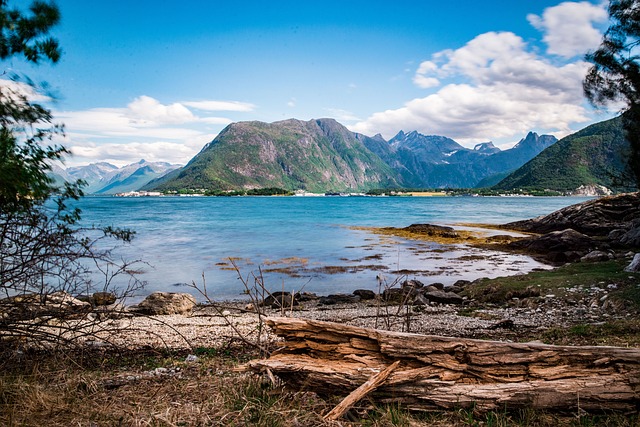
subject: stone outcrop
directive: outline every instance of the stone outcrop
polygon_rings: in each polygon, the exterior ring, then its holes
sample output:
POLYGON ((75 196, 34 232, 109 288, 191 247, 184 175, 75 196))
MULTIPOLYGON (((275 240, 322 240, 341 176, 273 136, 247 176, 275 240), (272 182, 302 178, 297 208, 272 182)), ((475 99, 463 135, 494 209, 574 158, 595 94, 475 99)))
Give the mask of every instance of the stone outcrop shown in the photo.
POLYGON ((504 228, 536 233, 547 233, 571 229, 589 236, 605 237, 615 230, 623 230, 624 234, 633 229, 637 229, 640 225, 637 220, 640 216, 640 192, 636 192, 595 199, 561 209, 548 215, 532 219, 504 224, 504 228))

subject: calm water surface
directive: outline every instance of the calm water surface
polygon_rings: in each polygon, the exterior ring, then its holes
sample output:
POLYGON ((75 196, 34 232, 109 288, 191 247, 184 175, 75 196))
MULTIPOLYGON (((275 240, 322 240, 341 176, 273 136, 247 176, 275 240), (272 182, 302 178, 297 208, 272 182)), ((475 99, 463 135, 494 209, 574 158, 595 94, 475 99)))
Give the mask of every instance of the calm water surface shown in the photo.
POLYGON ((437 244, 378 236, 365 231, 353 230, 349 226, 385 226, 402 227, 415 223, 449 224, 464 223, 502 223, 544 215, 568 205, 587 200, 583 198, 487 197, 283 197, 200 198, 174 197, 140 198, 88 197, 80 201, 84 223, 132 228, 137 233, 133 243, 117 250, 117 255, 132 259, 142 259, 149 264, 141 277, 149 283, 144 293, 155 291, 191 291, 183 284, 194 282, 201 283, 204 272, 209 292, 217 299, 239 298, 244 288, 235 271, 230 271, 229 258, 235 259, 244 276, 263 270, 267 287, 271 290, 300 290, 325 294, 352 291, 359 288, 378 290, 377 275, 389 283, 403 274, 427 283, 439 281, 447 285, 459 280, 515 274, 544 266, 527 257, 496 252, 483 252, 459 245, 443 247, 437 244), (332 267, 334 274, 328 274, 326 267, 332 267))

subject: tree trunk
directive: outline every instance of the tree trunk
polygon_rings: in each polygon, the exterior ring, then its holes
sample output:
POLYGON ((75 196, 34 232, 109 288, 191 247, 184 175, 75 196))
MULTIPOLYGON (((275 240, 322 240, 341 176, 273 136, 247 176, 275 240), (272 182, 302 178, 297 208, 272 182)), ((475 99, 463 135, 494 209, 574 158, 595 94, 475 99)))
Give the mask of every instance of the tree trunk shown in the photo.
POLYGON ((399 403, 412 410, 432 410, 466 408, 493 410, 528 408, 569 411, 598 411, 609 410, 637 412, 640 407, 640 348, 554 346, 537 343, 512 343, 423 335, 368 329, 335 323, 291 318, 269 318, 265 321, 284 339, 284 346, 268 359, 251 361, 247 367, 258 372, 269 369, 291 386, 323 395, 347 395, 396 361, 401 362, 384 382, 369 395, 379 403, 399 403))

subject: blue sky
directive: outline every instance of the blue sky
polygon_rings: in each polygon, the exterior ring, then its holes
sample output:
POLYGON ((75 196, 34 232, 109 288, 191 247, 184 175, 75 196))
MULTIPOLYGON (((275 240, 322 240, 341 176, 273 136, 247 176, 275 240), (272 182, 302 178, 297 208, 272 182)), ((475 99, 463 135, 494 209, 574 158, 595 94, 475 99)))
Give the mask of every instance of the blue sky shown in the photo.
POLYGON ((269 121, 333 117, 353 130, 369 135, 380 133, 388 139, 401 130, 448 136, 466 146, 489 140, 506 149, 531 131, 562 136, 611 115, 589 108, 582 95, 581 81, 589 65, 583 62, 584 53, 597 47, 607 23, 606 3, 599 1, 565 2, 546 0, 448 1, 237 1, 58 0, 63 22, 53 31, 65 51, 59 64, 28 67, 16 60, 5 66, 47 82, 59 96, 51 105, 57 119, 66 124, 67 136, 63 142, 75 154, 66 165, 105 161, 121 165, 141 160, 185 163, 230 122, 252 120, 269 121))

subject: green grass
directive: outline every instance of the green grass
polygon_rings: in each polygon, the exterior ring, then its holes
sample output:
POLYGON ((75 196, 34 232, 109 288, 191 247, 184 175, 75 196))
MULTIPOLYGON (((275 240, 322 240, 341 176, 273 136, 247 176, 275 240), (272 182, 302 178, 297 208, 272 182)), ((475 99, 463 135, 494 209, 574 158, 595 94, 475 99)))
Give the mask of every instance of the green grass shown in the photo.
POLYGON ((553 270, 537 271, 524 275, 520 275, 481 280, 466 288, 463 294, 481 302, 504 304, 508 303, 508 296, 510 292, 521 292, 528 288, 539 289, 542 296, 549 294, 570 298, 571 294, 568 289, 574 288, 586 289, 598 287, 604 289, 613 284, 618 288, 610 292, 610 297, 626 301, 635 308, 640 309, 640 274, 623 272, 624 267, 628 264, 628 260, 615 260, 606 262, 594 263, 576 263, 563 266, 553 270))

